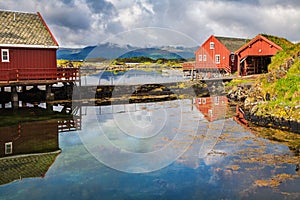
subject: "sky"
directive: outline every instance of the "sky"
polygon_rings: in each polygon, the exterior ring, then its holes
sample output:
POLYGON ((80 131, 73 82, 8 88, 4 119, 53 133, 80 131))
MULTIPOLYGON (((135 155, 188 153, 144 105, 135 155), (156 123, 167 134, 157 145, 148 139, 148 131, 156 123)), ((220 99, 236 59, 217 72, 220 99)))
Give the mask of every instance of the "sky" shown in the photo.
POLYGON ((174 45, 195 46, 199 46, 211 35, 245 38, 252 38, 260 33, 264 33, 286 38, 293 42, 300 42, 300 0, 294 0, 180 0, 50 0, 0 0, 0 9, 27 12, 40 12, 61 47, 82 47, 107 42, 126 44, 137 46, 174 45))

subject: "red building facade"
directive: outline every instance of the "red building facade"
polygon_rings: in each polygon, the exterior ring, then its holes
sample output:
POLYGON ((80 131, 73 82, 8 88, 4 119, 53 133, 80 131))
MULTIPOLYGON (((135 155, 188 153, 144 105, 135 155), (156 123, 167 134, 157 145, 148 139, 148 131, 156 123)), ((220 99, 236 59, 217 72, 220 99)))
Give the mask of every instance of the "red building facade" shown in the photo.
POLYGON ((238 74, 243 75, 259 74, 268 72, 268 66, 271 62, 271 57, 277 53, 277 51, 283 50, 282 49, 282 48, 273 42, 269 40, 265 37, 261 35, 257 35, 256 37, 236 51, 235 53, 237 57, 238 61, 238 74))
POLYGON ((8 11, 0 11, 0 19, 1 25, 0 32, 1 36, 0 41, 1 56, 0 65, 0 81, 9 81, 30 80, 53 79, 57 78, 56 50, 58 49, 58 44, 53 35, 40 14, 30 13, 24 13, 8 11))
POLYGON ((195 51, 195 63, 188 63, 183 65, 183 70, 196 70, 197 74, 201 74, 202 78, 209 78, 223 74, 231 74, 237 70, 237 58, 234 53, 234 51, 241 47, 247 42, 246 39, 236 38, 223 37, 219 37, 212 35, 195 51))

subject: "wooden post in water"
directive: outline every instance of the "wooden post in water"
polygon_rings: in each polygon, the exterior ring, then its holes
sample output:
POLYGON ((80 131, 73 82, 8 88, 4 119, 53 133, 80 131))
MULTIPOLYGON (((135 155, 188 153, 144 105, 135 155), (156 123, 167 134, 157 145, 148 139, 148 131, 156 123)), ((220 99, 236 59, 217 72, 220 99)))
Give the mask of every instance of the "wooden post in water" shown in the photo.
POLYGON ((26 86, 22 86, 22 90, 21 88, 22 92, 24 92, 26 91, 26 86))
POLYGON ((17 88, 16 86, 12 86, 11 89, 11 95, 12 107, 14 108, 18 108, 19 106, 19 101, 18 97, 17 88))
POLYGON ((51 90, 52 86, 50 85, 46 85, 46 101, 49 101, 54 99, 54 96, 51 92, 51 90))

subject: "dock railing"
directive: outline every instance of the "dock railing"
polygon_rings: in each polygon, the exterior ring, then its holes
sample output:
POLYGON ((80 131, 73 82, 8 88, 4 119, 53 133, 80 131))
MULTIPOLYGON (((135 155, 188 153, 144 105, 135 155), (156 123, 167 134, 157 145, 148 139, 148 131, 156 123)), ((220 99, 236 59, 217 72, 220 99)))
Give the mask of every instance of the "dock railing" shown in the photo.
POLYGON ((6 83, 22 81, 47 80, 68 81, 78 81, 80 77, 79 70, 78 68, 54 68, 56 69, 50 68, 20 68, 16 69, 4 70, 0 69, 0 81, 6 83))

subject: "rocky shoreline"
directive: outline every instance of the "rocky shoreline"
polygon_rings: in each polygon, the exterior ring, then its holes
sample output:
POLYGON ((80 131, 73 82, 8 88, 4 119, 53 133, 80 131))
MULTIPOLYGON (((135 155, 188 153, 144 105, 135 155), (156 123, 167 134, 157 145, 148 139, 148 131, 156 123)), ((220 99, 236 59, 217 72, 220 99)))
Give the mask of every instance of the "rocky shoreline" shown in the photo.
POLYGON ((233 87, 228 91, 227 96, 229 99, 237 103, 239 107, 243 112, 243 116, 246 120, 254 125, 269 128, 279 129, 284 131, 288 131, 300 134, 300 119, 291 117, 288 113, 290 111, 295 111, 299 109, 297 106, 293 107, 287 107, 286 109, 287 111, 281 115, 278 114, 278 112, 272 112, 270 111, 265 113, 261 113, 258 109, 258 104, 264 104, 264 102, 270 101, 270 97, 268 97, 268 93, 264 96, 254 93, 257 88, 253 88, 254 86, 250 84, 242 84, 233 87))

